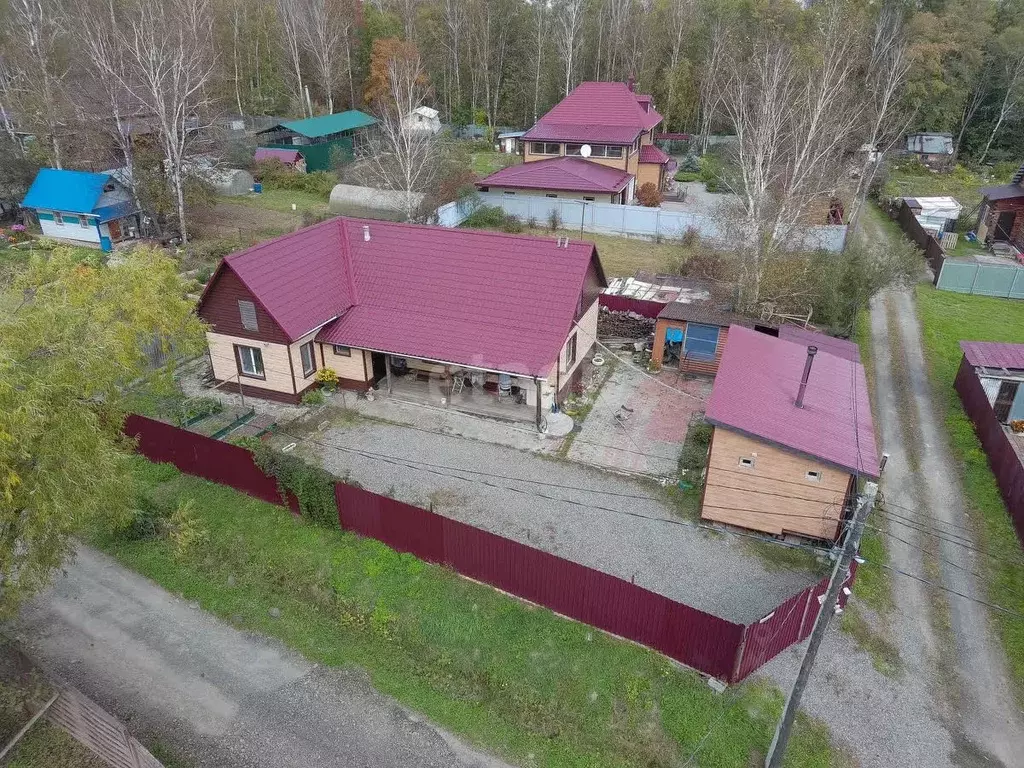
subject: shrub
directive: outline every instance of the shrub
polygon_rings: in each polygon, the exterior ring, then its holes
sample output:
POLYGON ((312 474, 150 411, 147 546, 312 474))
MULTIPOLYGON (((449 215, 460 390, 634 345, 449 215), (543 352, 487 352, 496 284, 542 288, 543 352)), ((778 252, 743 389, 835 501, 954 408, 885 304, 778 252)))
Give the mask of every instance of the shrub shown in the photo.
POLYGON ((253 452, 255 462, 262 471, 276 479, 283 500, 287 502, 289 492, 298 500, 300 514, 314 523, 330 528, 336 528, 339 523, 337 502, 334 490, 335 478, 321 468, 312 466, 296 456, 279 452, 255 438, 247 438, 239 443, 253 452))
POLYGON ((214 270, 212 267, 203 267, 198 270, 195 279, 202 285, 206 285, 212 277, 214 270))
POLYGON ((688 248, 695 247, 700 244, 700 235, 698 230, 694 227, 690 226, 684 232, 680 240, 681 245, 688 248))
POLYGON ((332 391, 337 388, 339 378, 336 372, 331 367, 326 367, 319 369, 316 375, 316 381, 320 383, 321 386, 332 391))
POLYGON ((158 504, 145 494, 139 493, 136 497, 135 504, 129 515, 127 522, 114 532, 116 538, 125 541, 138 541, 155 538, 160 532, 164 521, 170 513, 169 508, 158 504))
POLYGON ((554 206, 549 213, 548 218, 548 226, 552 231, 556 231, 562 227, 562 220, 558 208, 554 206))
POLYGON ((202 525, 195 512, 195 503, 193 499, 181 500, 176 509, 164 524, 165 531, 173 546, 174 556, 178 559, 183 559, 189 555, 194 548, 208 540, 208 532, 202 525))
POLYGON ((179 424, 183 425, 220 412, 223 410, 223 404, 217 398, 209 397, 197 397, 186 401, 182 405, 179 420, 179 424))
POLYGON ((301 405, 312 406, 319 405, 325 403, 325 393, 320 389, 312 389, 303 394, 301 401, 301 405))
POLYGON ((637 197, 642 206, 649 207, 659 207, 663 199, 663 195, 655 183, 647 182, 641 186, 637 193, 637 197))
POLYGON ((327 198, 338 181, 337 175, 326 171, 318 171, 307 173, 300 173, 277 160, 265 160, 256 164, 255 177, 269 189, 276 189, 306 192, 327 198))
POLYGON ((521 233, 524 229, 523 225, 519 217, 510 214, 506 216, 501 228, 503 232, 512 233, 521 233))
POLYGON ((695 474, 699 474, 706 464, 713 428, 708 424, 701 422, 690 427, 680 458, 680 468, 695 474))
POLYGON ((675 175, 675 180, 682 183, 700 181, 700 173, 692 171, 678 171, 675 175))
POLYGON ((529 229, 534 230, 538 228, 538 219, 534 216, 530 216, 527 220, 526 224, 529 229))
POLYGON ((498 206, 493 206, 481 205, 474 210, 464 221, 462 226, 472 228, 499 228, 503 226, 506 215, 503 209, 498 206))

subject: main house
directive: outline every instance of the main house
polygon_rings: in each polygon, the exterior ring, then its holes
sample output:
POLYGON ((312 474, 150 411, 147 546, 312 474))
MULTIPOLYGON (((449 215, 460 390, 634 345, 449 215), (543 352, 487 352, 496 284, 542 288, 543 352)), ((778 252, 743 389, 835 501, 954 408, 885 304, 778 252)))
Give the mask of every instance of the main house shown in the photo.
POLYGON ((21 204, 22 207, 34 211, 44 236, 78 245, 97 245, 106 251, 111 250, 113 243, 138 237, 140 229, 139 210, 129 189, 119 181, 114 173, 96 173, 48 168, 42 168, 38 173, 21 204))
POLYGON ((515 392, 514 400, 540 428, 544 412, 580 378, 580 364, 596 340, 599 293, 606 283, 597 251, 592 243, 337 217, 225 257, 201 296, 197 312, 210 326, 207 337, 214 378, 230 391, 293 403, 315 384, 318 369, 332 368, 343 387, 366 390, 401 374, 411 378, 435 379, 448 399, 468 389, 493 393, 496 399, 515 392))
POLYGON ((825 336, 820 344, 809 344, 821 335, 803 330, 788 340, 733 324, 719 365, 705 419, 714 426, 701 507, 701 518, 776 535, 794 535, 816 539, 836 540, 856 490, 858 478, 878 478, 880 471, 866 377, 855 347, 835 343, 825 336))
POLYGON ((365 131, 378 122, 376 118, 357 110, 350 110, 345 112, 319 116, 279 123, 259 132, 263 148, 296 150, 305 158, 306 171, 327 171, 335 164, 331 154, 350 160, 359 148, 365 131))
POLYGON ((653 144, 654 132, 663 119, 653 106, 652 96, 635 93, 630 82, 583 82, 542 117, 520 140, 524 148, 524 163, 497 171, 476 183, 480 190, 515 195, 533 195, 626 204, 631 203, 640 187, 647 183, 663 188, 672 159, 653 144))

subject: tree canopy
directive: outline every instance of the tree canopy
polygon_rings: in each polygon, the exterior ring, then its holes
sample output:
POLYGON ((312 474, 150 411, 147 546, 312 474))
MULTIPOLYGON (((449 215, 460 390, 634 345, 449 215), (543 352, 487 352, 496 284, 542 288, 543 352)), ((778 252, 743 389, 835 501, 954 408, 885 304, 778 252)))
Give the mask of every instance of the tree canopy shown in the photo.
POLYGON ((77 249, 61 248, 35 254, 0 287, 0 611, 5 613, 45 585, 72 550, 72 536, 91 520, 123 514, 131 503, 126 462, 131 446, 121 433, 125 412, 126 386, 145 376, 166 380, 169 371, 153 370, 146 349, 153 346, 182 355, 196 352, 202 345, 202 328, 173 261, 154 249, 138 248, 120 266, 104 267, 77 249))

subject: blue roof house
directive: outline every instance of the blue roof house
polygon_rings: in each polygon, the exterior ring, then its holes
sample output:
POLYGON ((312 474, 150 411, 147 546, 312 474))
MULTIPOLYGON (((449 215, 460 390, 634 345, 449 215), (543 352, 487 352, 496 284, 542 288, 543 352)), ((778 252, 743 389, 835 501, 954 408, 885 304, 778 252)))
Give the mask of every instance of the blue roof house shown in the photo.
POLYGON ((80 245, 96 245, 107 251, 112 249, 113 243, 138 237, 140 229, 139 211, 128 188, 109 173, 99 173, 43 168, 38 173, 21 204, 23 208, 35 210, 44 236, 80 245))

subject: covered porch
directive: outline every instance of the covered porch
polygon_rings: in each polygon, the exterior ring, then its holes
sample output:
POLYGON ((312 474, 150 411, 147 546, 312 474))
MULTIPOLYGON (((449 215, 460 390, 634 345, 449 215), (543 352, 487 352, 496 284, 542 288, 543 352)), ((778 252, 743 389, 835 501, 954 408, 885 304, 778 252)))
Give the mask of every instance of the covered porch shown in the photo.
POLYGON ((442 408, 451 408, 475 415, 507 421, 533 424, 539 429, 543 427, 545 411, 549 410, 552 395, 547 380, 420 359, 374 353, 374 373, 384 375, 377 379, 376 391, 401 400, 442 408))

